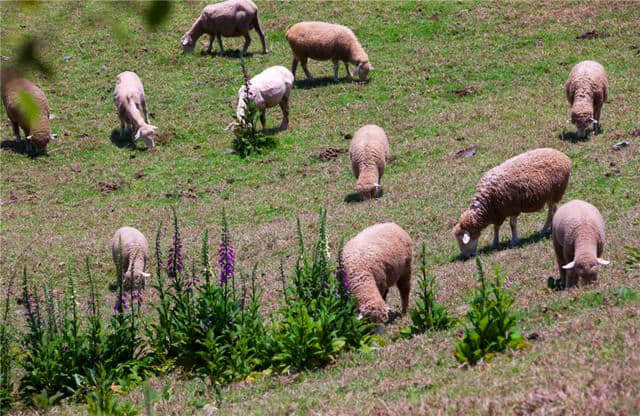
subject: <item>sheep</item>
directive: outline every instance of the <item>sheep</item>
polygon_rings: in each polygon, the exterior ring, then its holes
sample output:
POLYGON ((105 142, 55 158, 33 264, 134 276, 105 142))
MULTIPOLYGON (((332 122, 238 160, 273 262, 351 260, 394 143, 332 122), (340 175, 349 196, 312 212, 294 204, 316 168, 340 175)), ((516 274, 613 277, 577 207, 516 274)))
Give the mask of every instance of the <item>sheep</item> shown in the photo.
POLYGON ((401 294, 402 313, 406 314, 411 286, 412 241, 408 233, 394 222, 376 224, 365 229, 349 241, 344 247, 342 254, 345 275, 351 290, 357 302, 360 313, 375 322, 382 323, 387 322, 389 318, 389 309, 385 303, 388 289, 396 284, 401 294))
POLYGON ((111 244, 113 258, 116 268, 121 267, 123 272, 123 285, 127 290, 144 287, 144 279, 148 278, 151 274, 144 272, 149 256, 148 242, 144 235, 138 230, 134 228, 125 226, 118 229, 113 236, 111 244))
POLYGON ((265 109, 279 105, 283 113, 283 119, 280 126, 280 130, 287 130, 289 122, 289 99, 294 79, 293 74, 286 68, 282 66, 272 66, 252 78, 248 83, 249 92, 247 95, 247 85, 241 86, 238 91, 238 99, 236 115, 238 121, 229 124, 225 130, 235 130, 243 124, 247 104, 245 100, 247 97, 255 103, 260 112, 260 120, 264 129, 266 122, 265 109))
POLYGON ((597 278, 599 265, 608 265, 610 262, 601 258, 605 242, 604 221, 598 209, 590 203, 580 200, 573 200, 560 206, 553 217, 552 226, 552 239, 560 274, 560 279, 565 288, 573 287, 581 281, 585 283, 593 283, 597 278))
POLYGON ((47 98, 42 90, 32 82, 19 76, 15 70, 3 70, 1 92, 3 104, 12 126, 14 135, 17 142, 21 141, 20 128, 24 130, 27 153, 33 155, 44 153, 48 142, 53 138, 49 123, 50 112, 47 98), (36 104, 35 114, 31 114, 25 107, 31 104, 36 104))
POLYGON ((340 61, 344 62, 348 78, 353 80, 347 64, 351 63, 355 65, 355 74, 359 76, 360 81, 366 80, 368 74, 373 68, 366 53, 352 30, 345 26, 321 22, 300 22, 290 27, 285 34, 293 53, 292 71, 294 78, 299 60, 308 80, 314 80, 307 67, 308 58, 319 60, 332 60, 334 68, 334 81, 338 81, 338 70, 340 61))
POLYGON ((258 20, 258 10, 256 5, 250 0, 229 0, 214 4, 207 5, 188 31, 183 36, 181 40, 184 52, 189 52, 193 50, 199 37, 205 34, 210 34, 210 40, 207 51, 210 55, 212 51, 214 37, 217 38, 221 53, 224 53, 221 37, 236 37, 243 36, 245 40, 242 54, 246 55, 251 39, 248 32, 252 29, 255 29, 261 41, 263 50, 262 54, 267 54, 266 42, 258 20))
POLYGON ((593 122, 595 129, 600 122, 600 116, 603 103, 607 100, 608 92, 608 82, 606 72, 602 65, 594 61, 583 61, 573 66, 566 84, 566 93, 568 101, 571 106, 571 121, 576 126, 579 138, 584 138, 586 135, 586 130, 593 122))
POLYGON ((487 171, 480 180, 470 208, 463 213, 453 230, 463 258, 467 258, 475 255, 477 244, 482 230, 490 224, 494 224, 494 237, 492 247, 496 249, 499 245, 499 228, 506 218, 510 217, 512 236, 510 243, 512 247, 518 244, 517 219, 518 214, 539 211, 548 203, 548 216, 541 233, 546 234, 550 231, 553 215, 564 193, 568 183, 571 169, 571 162, 567 156, 561 152, 550 148, 540 148, 520 154, 487 171))
POLYGON ((362 199, 376 198, 380 196, 382 192, 382 187, 379 182, 384 172, 386 161, 389 151, 388 139, 383 129, 375 125, 366 125, 356 130, 349 149, 350 158, 353 172, 357 180, 356 189, 362 199))
POLYGON ((130 71, 121 72, 117 77, 113 97, 121 124, 121 136, 124 136, 126 127, 129 126, 132 132, 136 130, 134 140, 143 139, 148 149, 151 150, 155 147, 154 139, 156 126, 149 124, 145 93, 142 83, 138 75, 130 71), (141 110, 144 115, 142 117, 141 110))

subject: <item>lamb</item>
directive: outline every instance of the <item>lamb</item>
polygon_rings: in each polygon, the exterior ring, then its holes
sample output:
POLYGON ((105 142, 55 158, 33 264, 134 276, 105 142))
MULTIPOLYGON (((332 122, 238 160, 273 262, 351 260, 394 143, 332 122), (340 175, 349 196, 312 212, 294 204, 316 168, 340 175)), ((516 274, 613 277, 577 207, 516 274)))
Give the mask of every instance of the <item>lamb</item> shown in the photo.
POLYGON ((338 70, 340 61, 344 62, 348 78, 352 80, 348 64, 352 63, 355 67, 355 74, 359 76, 360 81, 366 80, 368 74, 373 68, 366 53, 352 30, 345 26, 321 22, 300 22, 290 27, 285 34, 293 53, 292 71, 294 78, 299 60, 308 80, 314 80, 307 67, 308 58, 316 60, 332 60, 334 68, 334 80, 338 82, 338 70))
POLYGON ((49 118, 50 114, 48 101, 43 91, 32 82, 17 75, 16 70, 3 70, 1 91, 2 99, 6 112, 10 120, 15 138, 18 143, 21 139, 20 132, 21 127, 24 132, 26 140, 26 149, 28 154, 33 155, 44 153, 48 142, 53 138, 49 124, 49 118), (36 114, 30 114, 25 108, 25 96, 31 97, 30 101, 37 106, 36 114))
POLYGON ((283 119, 280 126, 280 130, 287 130, 289 122, 289 99, 294 79, 293 74, 286 68, 282 66, 272 66, 252 78, 248 83, 249 91, 247 95, 247 86, 243 85, 238 91, 238 101, 236 114, 238 122, 231 123, 226 129, 235 131, 243 122, 247 104, 245 100, 247 96, 255 103, 260 112, 260 120, 264 129, 266 122, 266 109, 279 105, 283 113, 283 119))
POLYGON ((144 288, 144 279, 151 275, 144 271, 149 257, 148 242, 144 235, 136 229, 131 227, 121 227, 116 232, 113 237, 111 244, 114 263, 118 268, 120 256, 122 256, 120 264, 123 272, 123 284, 126 289, 144 288))
POLYGON ((571 163, 568 157, 561 152, 550 148, 540 148, 517 155, 485 173, 478 183, 476 193, 469 209, 463 213, 453 231, 464 259, 475 255, 478 241, 482 230, 490 224, 494 224, 494 233, 493 248, 499 247, 499 229, 504 220, 509 216, 512 234, 511 243, 512 247, 518 244, 517 219, 518 214, 539 211, 548 203, 548 217, 540 233, 545 234, 550 231, 554 212, 566 189, 571 171, 571 163))
POLYGON ((594 61, 583 61, 573 66, 566 84, 566 93, 568 101, 571 106, 571 117, 572 123, 576 125, 579 137, 583 139, 586 135, 586 129, 593 123, 596 128, 600 121, 600 116, 603 103, 607 100, 608 90, 608 84, 607 75, 602 65, 594 61))
POLYGON ((389 320, 389 309, 385 302, 388 289, 396 284, 401 294, 402 313, 406 314, 411 286, 412 241, 408 233, 394 222, 376 224, 365 229, 346 243, 342 252, 344 269, 349 286, 357 302, 360 313, 375 322, 382 323, 389 320))
POLYGON ((349 151, 352 168, 354 174, 357 179, 356 188, 362 199, 376 198, 382 195, 382 187, 379 182, 384 172, 386 161, 389 151, 388 139, 383 129, 375 125, 365 125, 355 132, 349 151))
POLYGON ((245 39, 243 50, 243 55, 246 55, 251 39, 248 32, 252 29, 255 29, 259 36, 262 44, 263 54, 267 53, 265 39, 258 20, 258 9, 252 0, 228 0, 215 4, 207 5, 188 31, 183 36, 181 41, 184 51, 188 52, 193 50, 199 37, 205 34, 210 34, 210 41, 207 53, 211 54, 214 38, 216 36, 220 48, 220 52, 224 53, 221 37, 236 37, 243 36, 245 39))
POLYGON ((560 273, 560 279, 566 289, 581 282, 586 283, 593 283, 597 278, 599 265, 607 265, 611 262, 601 259, 605 241, 604 224, 603 219, 598 209, 590 203, 580 200, 573 200, 559 207, 553 218, 552 233, 552 238, 560 273))
POLYGON ((121 136, 124 136, 126 127, 129 126, 132 133, 135 130, 134 140, 143 139, 148 149, 151 150, 155 147, 154 140, 156 126, 149 124, 145 93, 142 83, 138 75, 130 71, 126 71, 119 74, 116 80, 116 84, 113 96, 115 104, 121 124, 121 136), (141 110, 144 115, 142 117, 141 110))

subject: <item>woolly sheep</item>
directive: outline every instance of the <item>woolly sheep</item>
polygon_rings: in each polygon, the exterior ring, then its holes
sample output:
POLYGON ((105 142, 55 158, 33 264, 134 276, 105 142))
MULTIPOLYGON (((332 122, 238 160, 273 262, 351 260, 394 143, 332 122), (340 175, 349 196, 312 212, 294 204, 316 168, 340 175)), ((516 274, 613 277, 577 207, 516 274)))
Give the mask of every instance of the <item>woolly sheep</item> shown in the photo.
POLYGON ((387 157, 389 150, 388 139, 383 129, 375 125, 365 125, 355 132, 349 151, 352 168, 354 174, 357 180, 356 187, 357 191, 363 199, 375 198, 380 196, 382 192, 382 187, 379 182, 384 172, 387 157))
POLYGON ((306 66, 308 58, 321 61, 332 60, 334 67, 334 79, 338 82, 338 69, 340 60, 344 62, 348 78, 352 79, 348 64, 352 63, 355 67, 355 74, 359 76, 360 81, 365 81, 369 72, 374 69, 369 62, 369 58, 352 30, 345 26, 321 22, 300 22, 290 27, 285 34, 293 53, 292 71, 294 78, 299 60, 308 80, 314 79, 306 66))
POLYGON ((124 285, 127 289, 144 287, 144 279, 151 275, 144 271, 149 257, 148 250, 148 242, 144 235, 137 229, 130 227, 121 227, 115 233, 111 243, 113 259, 117 269, 119 261, 119 257, 122 256, 121 263, 124 285))
POLYGON ((605 242, 604 223, 601 215, 598 209, 590 203, 580 200, 573 200, 559 207, 553 218, 552 227, 552 238, 560 273, 560 278, 566 288, 574 286, 581 280, 584 284, 594 282, 597 278, 599 265, 606 265, 610 262, 601 258, 605 242))
POLYGON ((376 322, 386 322, 389 318, 389 309, 385 302, 388 289, 396 284, 400 292, 402 305, 402 314, 406 313, 411 286, 412 242, 410 236, 398 225, 392 222, 376 224, 365 229, 349 241, 344 247, 342 254, 345 274, 351 290, 355 297, 361 314, 376 322))
MULTIPOLYGON (((256 105, 260 112, 260 120, 264 129, 266 122, 266 109, 279 105, 283 113, 283 119, 280 126, 280 130, 284 130, 288 129, 289 119, 289 99, 294 80, 293 76, 289 70, 282 66, 274 66, 266 69, 252 78, 249 82, 249 91, 248 96, 256 105)), ((234 130, 243 122, 243 118, 246 110, 246 104, 245 99, 247 96, 246 86, 244 84, 238 91, 238 101, 236 115, 238 122, 231 123, 225 130, 234 130)))
POLYGON ((15 71, 9 70, 2 70, 2 80, 1 93, 4 106, 11 123, 16 141, 21 141, 20 128, 22 128, 25 134, 27 149, 27 153, 35 155, 44 152, 48 143, 52 137, 49 122, 50 115, 48 101, 43 91, 30 81, 19 76, 15 71), (31 99, 37 106, 37 112, 34 116, 27 113, 24 109, 25 103, 23 98, 25 94, 31 97, 31 99))
POLYGON ((249 34, 250 29, 255 29, 259 36, 263 47, 263 54, 267 54, 265 39, 258 20, 258 10, 255 4, 250 0, 228 0, 215 4, 207 5, 188 31, 183 36, 181 40, 184 52, 188 52, 193 50, 199 37, 205 34, 210 34, 210 42, 206 53, 211 53, 214 39, 216 36, 221 52, 224 52, 221 37, 236 37, 243 36, 245 40, 243 51, 245 55, 252 40, 249 34))
POLYGON ((467 258, 475 254, 481 231, 490 224, 494 224, 494 233, 493 248, 499 247, 499 228, 506 218, 510 216, 510 224, 512 233, 511 246, 518 244, 517 225, 517 216, 521 213, 540 211, 547 203, 549 208, 547 220, 541 232, 542 234, 550 232, 553 214, 567 187, 571 169, 571 163, 568 157, 560 151, 548 148, 540 148, 517 155, 485 173, 478 184, 474 198, 469 209, 464 212, 455 226, 454 231, 463 257, 467 258))
POLYGON ((600 121, 600 115, 603 104, 607 99, 608 91, 608 82, 606 72, 602 65, 594 61, 583 61, 573 66, 566 84, 566 92, 568 101, 571 106, 571 117, 572 123, 576 125, 579 137, 583 138, 586 134, 586 130, 592 123, 597 126, 600 121))
POLYGON ((116 84, 113 96, 115 104, 121 124, 121 136, 124 136, 126 126, 130 126, 131 132, 136 131, 134 140, 142 138, 149 150, 153 149, 155 145, 154 142, 155 131, 158 127, 149 124, 144 89, 140 79, 136 73, 126 71, 119 74, 116 80, 116 84), (144 115, 142 117, 141 110, 144 115))

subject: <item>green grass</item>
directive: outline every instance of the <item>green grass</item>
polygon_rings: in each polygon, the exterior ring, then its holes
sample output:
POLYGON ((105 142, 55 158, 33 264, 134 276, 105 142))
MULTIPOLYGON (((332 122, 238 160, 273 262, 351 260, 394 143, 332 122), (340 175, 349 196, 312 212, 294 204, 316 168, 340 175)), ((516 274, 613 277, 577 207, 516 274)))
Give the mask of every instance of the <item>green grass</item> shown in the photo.
MULTIPOLYGON (((291 53, 283 35, 289 25, 304 20, 323 20, 350 25, 367 51, 374 69, 367 84, 343 82, 292 91, 290 130, 279 134, 276 150, 244 160, 224 152, 231 147, 232 135, 222 129, 231 121, 236 93, 243 79, 237 58, 199 55, 209 38, 202 37, 194 54, 182 55, 178 41, 206 3, 174 3, 170 19, 155 32, 148 31, 135 3, 49 3, 31 8, 14 3, 0 4, 0 55, 9 57, 26 34, 42 37, 42 58, 54 67, 55 77, 31 76, 47 95, 56 119, 50 123, 58 138, 48 145, 49 155, 32 160, 3 150, 0 154, 1 178, 0 264, 3 288, 7 277, 27 264, 35 277, 61 288, 67 261, 88 256, 104 294, 114 272, 108 245, 114 231, 123 224, 137 227, 151 240, 160 221, 169 223, 171 204, 178 209, 188 253, 196 256, 204 227, 216 236, 222 206, 227 210, 240 262, 246 270, 259 259, 267 303, 274 304, 280 299, 278 277, 279 259, 296 253, 295 216, 300 216, 306 236, 315 229, 318 208, 327 207, 331 248, 373 223, 394 220, 411 234, 416 248, 425 240, 431 272, 439 280, 439 301, 461 316, 475 279, 474 263, 454 260, 458 250, 450 229, 471 200, 478 179, 486 170, 523 151, 548 145, 567 153, 574 167, 564 202, 578 197, 596 205, 605 217, 608 239, 604 255, 612 264, 601 271, 596 287, 555 293, 546 288, 547 277, 558 275, 549 239, 481 255, 487 270, 499 264, 516 296, 518 309, 532 311, 523 318, 524 334, 539 333, 530 349, 505 356, 472 370, 457 369, 451 352, 455 332, 427 335, 408 341, 390 342, 407 318, 388 326, 385 346, 366 354, 347 354, 325 371, 237 384, 223 389, 220 413, 311 413, 332 414, 436 412, 474 414, 564 410, 576 414, 637 413, 640 359, 637 330, 639 280, 625 268, 625 245, 640 246, 640 142, 628 134, 638 127, 640 9, 637 2, 521 2, 505 3, 447 2, 257 2, 270 53, 262 56, 255 32, 246 63, 252 75, 271 65, 291 65, 291 53), (350 143, 343 138, 365 123, 376 123, 386 130, 395 160, 388 165, 382 180, 386 192, 380 200, 351 204, 343 200, 356 189, 346 152, 325 163, 317 155, 327 147, 346 149, 350 143), (601 62, 609 73, 610 97, 603 109, 602 134, 581 142, 563 141, 560 134, 574 132, 563 87, 572 65, 587 58, 601 62), (144 83, 150 111, 162 137, 155 153, 117 147, 109 139, 119 124, 111 96, 118 72, 135 69, 144 83), (575 37, 588 30, 608 31, 610 37, 576 41, 575 37), (475 156, 456 160, 454 153, 473 144, 480 146, 475 156), (98 182, 123 181, 119 190, 102 194, 98 182), (611 150, 612 143, 627 139, 631 145, 622 151, 611 150), (540 312, 555 304, 571 305, 558 312, 540 312), (472 86, 474 93, 460 97, 453 91, 472 86)), ((158 405, 157 414, 204 414, 204 406, 217 400, 200 382, 169 375, 152 380, 153 388, 172 385, 172 397, 158 405)), ((520 233, 526 238, 542 226, 545 211, 520 218, 520 233)), ((331 63, 311 61, 310 69, 317 78, 333 76, 331 63)), ((267 111, 267 126, 278 126, 282 116, 277 108, 267 111)), ((225 49, 240 49, 243 39, 224 39, 225 49)), ((83 413, 82 406, 72 405, 57 410, 65 414, 83 413)), ((485 229, 479 247, 490 244, 491 232, 485 229)), ((2 140, 12 138, 10 126, 2 126, 2 140)), ((389 302, 398 308, 397 291, 391 291, 389 302)), ((142 389, 128 398, 142 404, 142 389)), ((503 242, 509 234, 506 223, 502 229, 503 242)))

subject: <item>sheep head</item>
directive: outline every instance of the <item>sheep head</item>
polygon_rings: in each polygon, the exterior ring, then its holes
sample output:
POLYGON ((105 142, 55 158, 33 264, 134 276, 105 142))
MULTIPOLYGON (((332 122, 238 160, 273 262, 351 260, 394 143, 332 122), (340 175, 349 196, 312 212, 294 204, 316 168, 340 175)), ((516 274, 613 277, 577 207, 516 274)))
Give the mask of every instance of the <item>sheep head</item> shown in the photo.
POLYGON ((373 68, 369 62, 365 61, 366 62, 361 62, 357 64, 354 70, 355 74, 358 75, 360 81, 365 81, 369 73, 373 68))
POLYGON ((571 117, 571 121, 576 127, 578 134, 579 138, 584 138, 586 135, 586 130, 593 124, 597 124, 598 122, 593 116, 591 112, 580 113, 576 113, 572 112, 571 117))
POLYGON ((183 49, 183 52, 192 52, 195 46, 195 42, 190 34, 186 33, 182 38, 181 40, 181 44, 183 49))
POLYGON ((378 323, 385 323, 389 321, 389 314, 390 310, 388 306, 380 299, 381 303, 379 304, 376 302, 375 304, 363 305, 360 309, 360 313, 358 317, 360 319, 364 317, 368 318, 371 322, 378 323))
POLYGON ((381 185, 377 183, 365 184, 360 183, 356 185, 356 190, 359 194, 362 200, 367 200, 381 197, 383 189, 381 185))
POLYGON ((480 232, 476 232, 472 231, 471 222, 471 215, 467 209, 462 215, 459 221, 454 228, 454 234, 457 240, 462 257, 465 259, 475 256, 480 235, 480 232))
POLYGON ((599 270, 599 265, 608 265, 610 261, 599 258, 584 260, 574 260, 562 266, 563 270, 569 270, 573 271, 580 281, 589 283, 594 282, 597 278, 597 274, 599 270))
POLYGON ((148 149, 153 149, 155 146, 154 139, 155 133, 154 133, 157 127, 149 124, 145 124, 138 129, 135 135, 134 139, 137 140, 142 138, 147 146, 148 149))

